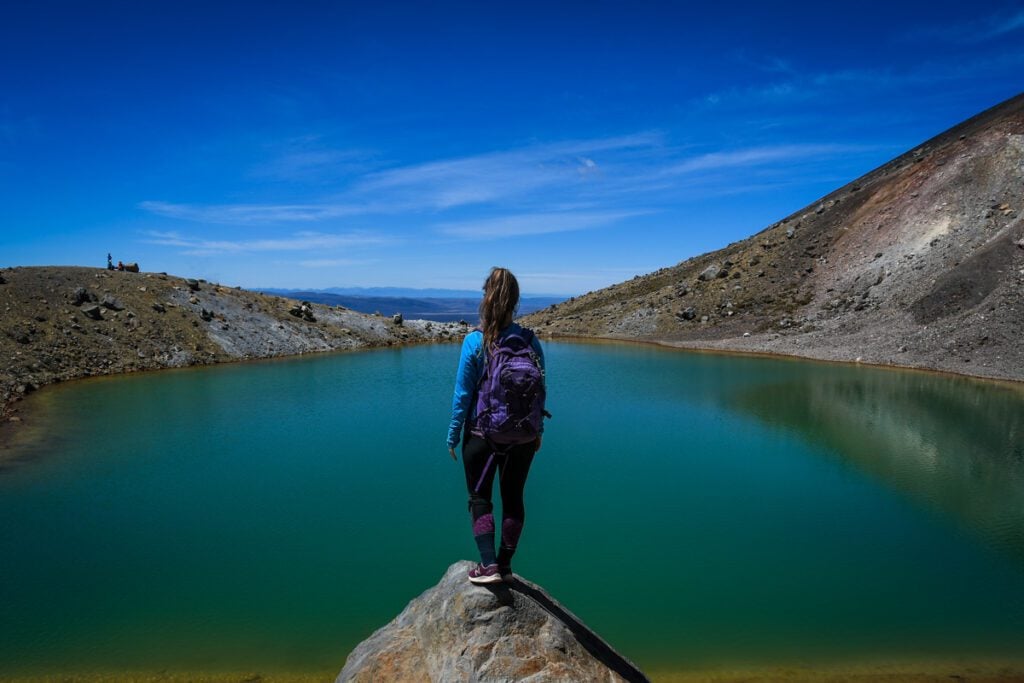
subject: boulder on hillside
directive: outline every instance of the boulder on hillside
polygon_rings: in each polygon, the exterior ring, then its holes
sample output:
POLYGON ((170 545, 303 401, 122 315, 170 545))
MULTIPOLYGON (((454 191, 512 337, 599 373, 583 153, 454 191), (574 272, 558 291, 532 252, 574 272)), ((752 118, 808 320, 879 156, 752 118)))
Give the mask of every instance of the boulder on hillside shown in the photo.
POLYGON ((121 302, 114 296, 108 293, 103 296, 100 303, 106 308, 116 311, 121 311, 125 308, 121 302))
POLYGON ((518 577, 513 582, 478 586, 470 583, 465 576, 472 563, 464 561, 451 565, 439 583, 412 601, 392 622, 375 632, 351 652, 335 683, 354 681, 430 681, 434 682, 527 680, 538 683, 549 681, 648 681, 645 675, 539 587, 518 577))
POLYGON ((94 302, 98 300, 95 294, 88 291, 85 287, 79 286, 70 293, 69 297, 73 305, 80 305, 84 303, 94 302))
POLYGON ((94 320, 99 320, 103 319, 102 312, 99 306, 95 304, 88 304, 90 305, 83 306, 81 310, 83 314, 90 318, 94 320))
POLYGON ((307 301, 303 301, 298 305, 293 306, 289 311, 292 316, 299 317, 309 322, 317 322, 313 312, 312 304, 307 301))
POLYGON ((718 264, 713 264, 709 266, 698 275, 698 280, 703 281, 712 280, 720 276, 723 270, 718 264))

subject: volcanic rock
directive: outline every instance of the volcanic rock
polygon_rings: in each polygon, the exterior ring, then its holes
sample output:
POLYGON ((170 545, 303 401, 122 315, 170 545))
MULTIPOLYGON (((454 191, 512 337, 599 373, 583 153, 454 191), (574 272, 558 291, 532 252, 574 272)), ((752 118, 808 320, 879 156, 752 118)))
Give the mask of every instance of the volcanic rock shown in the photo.
POLYGON ((115 297, 109 294, 105 294, 100 301, 101 305, 111 310, 118 311, 124 310, 124 305, 115 297))
POLYGON ((712 280, 719 276, 722 271, 721 267, 717 264, 712 264, 702 271, 698 276, 698 280, 703 281, 712 280))
POLYGON ((96 301, 96 296, 88 291, 85 287, 79 286, 72 291, 70 298, 73 305, 80 305, 92 301, 96 301))
POLYGON ((399 616, 354 648, 335 683, 381 681, 428 681, 439 683, 466 681, 530 681, 535 683, 570 681, 647 681, 646 676, 538 586, 518 577, 513 582, 479 586, 470 583, 465 576, 472 563, 463 561, 451 565, 438 584, 409 603, 399 616))

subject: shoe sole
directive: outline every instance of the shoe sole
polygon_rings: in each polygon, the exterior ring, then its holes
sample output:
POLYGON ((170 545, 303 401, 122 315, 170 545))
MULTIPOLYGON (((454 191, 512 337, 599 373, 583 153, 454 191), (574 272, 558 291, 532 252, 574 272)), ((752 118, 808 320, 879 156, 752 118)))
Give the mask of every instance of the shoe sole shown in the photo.
POLYGON ((485 584, 498 583, 503 581, 502 577, 496 574, 496 575, 476 577, 469 577, 469 582, 480 585, 485 584))

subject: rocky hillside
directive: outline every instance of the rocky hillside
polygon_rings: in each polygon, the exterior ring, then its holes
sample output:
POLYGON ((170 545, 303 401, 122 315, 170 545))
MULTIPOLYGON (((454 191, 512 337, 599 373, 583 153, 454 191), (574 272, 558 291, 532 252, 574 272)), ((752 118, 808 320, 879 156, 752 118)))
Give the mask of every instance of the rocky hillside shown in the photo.
POLYGON ((468 328, 464 324, 415 321, 362 314, 341 307, 312 304, 160 273, 135 273, 76 267, 23 267, 0 270, 0 409, 7 420, 19 421, 14 405, 18 399, 47 384, 81 377, 325 351, 461 338, 468 328))
POLYGON ((383 681, 393 682, 530 681, 537 683, 570 681, 615 682, 620 681, 647 682, 646 675, 614 650, 538 586, 518 577, 512 582, 479 587, 466 580, 466 573, 473 565, 469 561, 452 564, 439 583, 411 602, 402 613, 355 648, 337 679, 337 683, 383 681))
POLYGON ((778 353, 816 358, 929 368, 988 377, 1024 380, 1024 203, 1024 93, 966 121, 742 241, 621 284, 587 294, 526 317, 525 322, 544 335, 639 339, 690 347, 778 353))

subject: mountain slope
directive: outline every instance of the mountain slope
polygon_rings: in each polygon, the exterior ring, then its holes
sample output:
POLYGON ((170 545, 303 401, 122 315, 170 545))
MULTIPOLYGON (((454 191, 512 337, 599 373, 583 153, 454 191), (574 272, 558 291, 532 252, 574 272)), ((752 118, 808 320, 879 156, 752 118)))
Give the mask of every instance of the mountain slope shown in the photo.
POLYGON ((650 340, 691 347, 779 353, 816 358, 930 368, 989 377, 1024 380, 1024 261, 1024 93, 962 123, 750 237, 719 250, 577 298, 526 317, 524 321, 546 335, 650 340))

